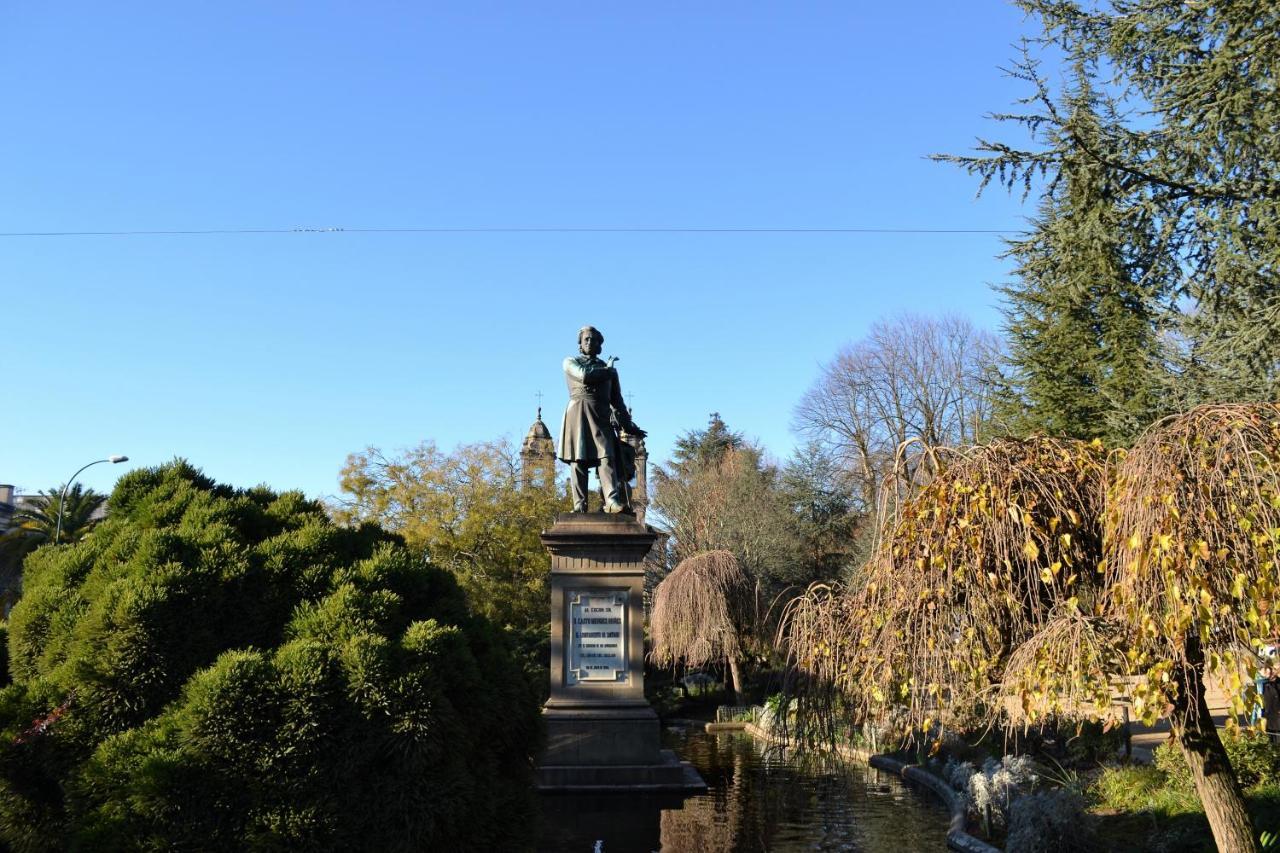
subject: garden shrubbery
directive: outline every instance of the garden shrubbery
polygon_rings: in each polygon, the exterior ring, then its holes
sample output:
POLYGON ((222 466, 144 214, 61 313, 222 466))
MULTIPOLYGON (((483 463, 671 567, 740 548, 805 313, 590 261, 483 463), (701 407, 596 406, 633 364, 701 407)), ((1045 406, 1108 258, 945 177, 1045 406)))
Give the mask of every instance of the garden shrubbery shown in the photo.
POLYGON ((0 839, 15 849, 507 849, 523 845, 530 809, 530 760, 537 731, 536 694, 498 632, 469 612, 457 584, 374 526, 346 529, 333 524, 319 505, 293 493, 231 489, 179 462, 126 475, 111 498, 112 514, 89 538, 72 546, 40 549, 27 560, 24 597, 12 613, 7 631, 13 683, 0 691, 0 839))
MULTIPOLYGON (((1240 786, 1245 789, 1262 784, 1280 784, 1280 746, 1272 742, 1268 736, 1256 730, 1237 728, 1221 729, 1220 736, 1240 786)), ((1154 749, 1155 766, 1166 774, 1168 784, 1176 788, 1191 790, 1193 786, 1190 770, 1182 752, 1172 743, 1164 743, 1154 749)))
POLYGON ((967 809, 969 822, 987 837, 1003 837, 1003 848, 1011 853, 1058 853, 1089 848, 1093 827, 1085 812, 1085 801, 1074 785, 1062 785, 1074 774, 1058 765, 1056 775, 1034 761, 1030 756, 1006 754, 1001 759, 987 758, 979 768, 969 761, 950 758, 944 764, 935 759, 930 762, 934 772, 949 783, 962 797, 967 809))
POLYGON ((1157 812, 1164 814, 1179 814, 1202 809, 1188 778, 1185 785, 1171 784, 1169 775, 1154 765, 1118 765, 1104 768, 1090 787, 1088 792, 1094 805, 1102 809, 1130 813, 1157 812))

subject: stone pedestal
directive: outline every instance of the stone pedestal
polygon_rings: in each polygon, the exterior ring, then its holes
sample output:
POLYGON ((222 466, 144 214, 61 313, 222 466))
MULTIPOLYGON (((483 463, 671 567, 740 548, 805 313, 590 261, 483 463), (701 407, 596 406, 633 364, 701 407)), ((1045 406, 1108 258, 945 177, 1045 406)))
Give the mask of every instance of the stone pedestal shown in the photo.
POLYGON ((643 674, 643 561, 657 535, 630 516, 595 513, 565 513, 540 537, 551 554, 551 691, 543 711, 548 741, 537 771, 538 787, 545 791, 684 790, 706 788, 694 769, 660 747, 659 719, 644 697, 643 674))

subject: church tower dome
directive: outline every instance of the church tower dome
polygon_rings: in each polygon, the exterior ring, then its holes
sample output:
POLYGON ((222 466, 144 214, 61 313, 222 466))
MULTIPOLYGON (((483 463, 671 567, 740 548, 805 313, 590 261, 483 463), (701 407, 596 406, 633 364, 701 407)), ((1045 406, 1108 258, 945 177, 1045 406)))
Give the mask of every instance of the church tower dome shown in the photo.
POLYGON ((530 427, 524 439, 520 450, 522 479, 524 486, 539 485, 549 485, 554 483, 556 454, 555 445, 549 430, 541 418, 541 408, 539 405, 535 421, 530 427))

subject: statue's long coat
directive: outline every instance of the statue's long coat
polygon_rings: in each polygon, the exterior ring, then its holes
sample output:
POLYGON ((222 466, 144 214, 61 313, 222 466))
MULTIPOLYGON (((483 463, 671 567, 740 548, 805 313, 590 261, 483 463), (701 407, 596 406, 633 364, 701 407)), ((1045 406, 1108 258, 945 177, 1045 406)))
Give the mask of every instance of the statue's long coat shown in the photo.
POLYGON ((624 464, 631 448, 619 439, 611 421, 611 414, 623 428, 632 423, 623 401, 616 371, 599 358, 583 355, 564 359, 563 366, 569 395, 559 439, 558 458, 565 463, 581 462, 595 468, 601 458, 608 457, 624 464))

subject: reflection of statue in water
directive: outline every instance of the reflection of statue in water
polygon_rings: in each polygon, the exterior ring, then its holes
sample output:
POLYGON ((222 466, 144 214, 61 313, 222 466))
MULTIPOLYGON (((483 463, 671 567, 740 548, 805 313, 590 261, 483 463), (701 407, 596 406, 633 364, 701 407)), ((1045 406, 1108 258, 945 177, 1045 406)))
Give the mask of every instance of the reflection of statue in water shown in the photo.
POLYGON ((627 484, 635 475, 635 451, 631 445, 620 439, 619 430, 625 435, 642 438, 647 434, 633 423, 623 400, 614 364, 616 356, 604 361, 599 358, 604 338, 593 326, 585 326, 578 333, 580 355, 566 358, 563 365, 569 396, 560 437, 558 458, 571 465, 574 512, 586 512, 589 469, 597 467, 604 498, 604 511, 611 514, 630 510, 630 496, 627 484))

